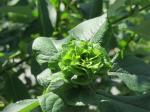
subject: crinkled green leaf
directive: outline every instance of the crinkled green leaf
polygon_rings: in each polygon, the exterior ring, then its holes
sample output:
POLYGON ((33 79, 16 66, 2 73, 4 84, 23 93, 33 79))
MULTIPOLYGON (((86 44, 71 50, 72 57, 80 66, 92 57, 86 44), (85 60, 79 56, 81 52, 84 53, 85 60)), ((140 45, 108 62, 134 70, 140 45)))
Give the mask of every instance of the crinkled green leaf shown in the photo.
POLYGON ((95 74, 101 75, 102 73, 106 73, 106 72, 110 67, 111 69, 111 63, 109 58, 104 48, 102 48, 99 44, 90 42, 75 40, 72 41, 64 45, 62 50, 59 62, 59 66, 62 71, 65 75, 66 78, 70 81, 76 84, 83 85, 89 84, 92 81, 95 76, 95 74))
POLYGON ((62 112, 62 108, 64 107, 64 103, 62 99, 57 95, 51 92, 50 93, 42 95, 43 96, 38 97, 41 107, 43 111, 44 112, 62 112))

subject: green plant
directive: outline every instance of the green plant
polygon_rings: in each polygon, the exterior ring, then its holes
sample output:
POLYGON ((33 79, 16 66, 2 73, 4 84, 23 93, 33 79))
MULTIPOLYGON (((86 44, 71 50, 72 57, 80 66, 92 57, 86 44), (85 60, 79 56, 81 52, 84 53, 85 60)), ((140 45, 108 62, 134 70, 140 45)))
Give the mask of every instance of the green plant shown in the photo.
POLYGON ((107 69, 110 68, 111 68, 111 63, 104 48, 102 48, 99 44, 90 42, 74 40, 64 45, 63 45, 61 54, 60 59, 60 60, 58 63, 59 66, 61 70, 65 75, 65 76, 70 82, 81 85, 86 85, 92 81, 95 80, 95 75, 102 75, 103 73, 107 73, 107 69))
MULTIPOLYGON (((69 31, 69 35, 64 38, 60 40, 48 37, 39 37, 35 39, 32 45, 33 52, 36 59, 39 64, 43 67, 43 71, 37 76, 38 83, 43 86, 44 90, 43 94, 34 99, 30 99, 21 101, 14 104, 8 105, 2 112, 71 112, 150 112, 150 96, 149 92, 150 88, 149 68, 150 70, 149 62, 145 63, 141 57, 147 55, 147 49, 145 49, 143 43, 146 43, 145 40, 138 40, 139 39, 133 31, 137 32, 141 35, 143 35, 143 29, 139 31, 139 29, 148 24, 144 24, 136 26, 129 25, 128 29, 125 30, 125 35, 119 33, 124 30, 120 30, 118 33, 118 39, 114 38, 113 33, 119 30, 118 26, 112 26, 117 23, 135 14, 139 11, 145 10, 144 15, 146 11, 145 9, 150 6, 147 5, 136 11, 136 6, 133 10, 132 7, 122 8, 125 4, 130 5, 124 1, 118 1, 107 10, 107 14, 102 15, 88 20, 81 23, 69 31), (121 91, 120 95, 113 95, 117 93, 111 91, 113 87, 117 87, 119 91, 121 91), (132 8, 131 12, 124 16, 120 17, 120 13, 124 12, 128 12, 129 8, 132 8), (138 47, 145 50, 145 52, 140 54, 140 56, 135 56, 139 54, 137 46, 138 47), (127 39, 120 39, 120 35, 124 35, 127 39), (135 45, 137 41, 139 42, 140 46, 135 45), (117 14, 120 18, 116 20, 117 14), (129 45, 133 42, 135 46, 129 45), (113 45, 116 41, 117 44, 113 45)), ((43 21, 43 30, 45 36, 49 36, 52 32, 49 32, 47 28, 51 28, 51 26, 47 26, 46 21, 43 21)), ((91 4, 91 2, 85 2, 85 4, 79 5, 83 6, 91 4)), ((96 13, 91 13, 93 14, 86 17, 92 17, 96 15, 96 13)), ((127 23, 133 21, 137 21, 130 19, 127 23)), ((84 12, 86 7, 81 7, 84 12)), ((141 3, 139 0, 134 3, 141 3)), ((144 30, 144 35, 148 32, 144 30)), ((121 27, 125 27, 123 23, 121 27)))

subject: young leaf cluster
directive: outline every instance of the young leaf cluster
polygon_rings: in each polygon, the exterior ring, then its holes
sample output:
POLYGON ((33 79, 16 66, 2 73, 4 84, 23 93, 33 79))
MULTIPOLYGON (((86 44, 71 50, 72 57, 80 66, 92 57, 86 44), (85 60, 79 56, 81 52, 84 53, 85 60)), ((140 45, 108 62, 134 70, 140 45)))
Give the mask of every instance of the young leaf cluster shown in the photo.
POLYGON ((106 54, 106 50, 102 47, 101 47, 99 43, 94 43, 87 41, 75 40, 73 40, 62 46, 62 50, 60 58, 60 60, 58 63, 61 70, 64 74, 66 78, 67 79, 71 82, 75 84, 84 85, 86 85, 93 81, 95 79, 96 79, 95 75, 101 75, 106 74, 108 69, 111 68, 111 63, 107 53, 106 54))

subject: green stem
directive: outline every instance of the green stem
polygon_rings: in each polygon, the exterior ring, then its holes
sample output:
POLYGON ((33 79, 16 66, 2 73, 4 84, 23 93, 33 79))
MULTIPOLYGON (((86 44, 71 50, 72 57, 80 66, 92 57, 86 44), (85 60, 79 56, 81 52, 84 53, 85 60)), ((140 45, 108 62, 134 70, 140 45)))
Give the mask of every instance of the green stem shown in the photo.
POLYGON ((111 24, 115 24, 130 17, 146 9, 150 8, 150 4, 147 5, 141 8, 137 11, 135 12, 136 11, 132 11, 126 15, 112 22, 111 24))

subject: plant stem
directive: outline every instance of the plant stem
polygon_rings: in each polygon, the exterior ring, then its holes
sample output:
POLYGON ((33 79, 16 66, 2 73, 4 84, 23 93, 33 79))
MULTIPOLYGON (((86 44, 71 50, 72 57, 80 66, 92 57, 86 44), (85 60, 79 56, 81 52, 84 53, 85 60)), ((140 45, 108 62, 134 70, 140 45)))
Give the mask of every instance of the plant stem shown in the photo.
POLYGON ((134 15, 146 9, 150 8, 150 4, 147 5, 141 8, 137 11, 135 12, 136 11, 132 11, 126 15, 112 22, 111 24, 115 24, 123 20, 128 18, 129 17, 134 15))

